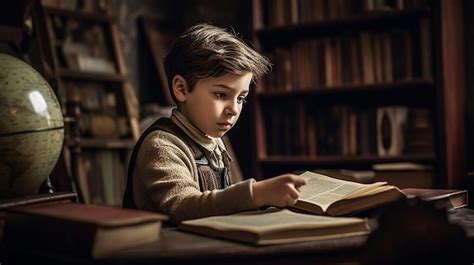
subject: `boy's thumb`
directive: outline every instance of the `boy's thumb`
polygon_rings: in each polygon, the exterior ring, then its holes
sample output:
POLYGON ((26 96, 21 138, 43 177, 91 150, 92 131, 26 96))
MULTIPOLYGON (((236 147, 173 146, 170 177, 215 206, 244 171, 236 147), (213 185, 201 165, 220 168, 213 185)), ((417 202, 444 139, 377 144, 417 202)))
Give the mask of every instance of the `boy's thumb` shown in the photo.
POLYGON ((298 176, 295 180, 294 184, 296 187, 300 187, 306 184, 306 179, 302 177, 298 176))

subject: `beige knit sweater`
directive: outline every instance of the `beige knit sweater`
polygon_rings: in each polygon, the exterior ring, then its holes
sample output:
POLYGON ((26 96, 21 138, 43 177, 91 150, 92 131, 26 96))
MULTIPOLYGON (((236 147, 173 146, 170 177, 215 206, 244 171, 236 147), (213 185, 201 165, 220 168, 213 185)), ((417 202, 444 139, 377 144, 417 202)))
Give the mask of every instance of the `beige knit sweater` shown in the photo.
MULTIPOLYGON (((177 223, 184 220, 214 215, 223 215, 256 208, 253 198, 251 184, 255 180, 251 179, 237 183, 221 190, 201 191, 199 185, 197 168, 190 148, 180 139, 175 135, 162 131, 156 131, 149 134, 144 140, 138 153, 133 176, 133 187, 134 201, 138 209, 160 212, 169 215, 171 221, 177 223)), ((225 148, 220 139, 213 139, 206 136, 188 121, 180 112, 174 109, 171 119, 177 125, 188 135, 205 149, 212 164, 217 165, 221 164, 219 160, 220 155, 216 156, 211 153, 226 155, 225 148)))

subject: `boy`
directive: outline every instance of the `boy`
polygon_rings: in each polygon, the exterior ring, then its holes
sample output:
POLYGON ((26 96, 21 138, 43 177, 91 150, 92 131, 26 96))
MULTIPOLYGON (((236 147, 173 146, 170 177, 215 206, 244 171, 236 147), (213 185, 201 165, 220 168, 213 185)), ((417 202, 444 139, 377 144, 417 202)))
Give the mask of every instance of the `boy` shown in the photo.
POLYGON ((221 137, 231 129, 237 121, 249 90, 250 82, 268 71, 269 63, 266 58, 247 46, 236 36, 220 28, 205 23, 190 28, 177 39, 164 61, 171 94, 177 105, 170 118, 159 119, 144 132, 135 147, 129 165, 127 187, 124 198, 124 207, 160 212, 169 215, 171 221, 177 223, 184 220, 214 215, 224 215, 268 205, 283 207, 295 204, 299 194, 299 187, 305 184, 304 178, 291 174, 287 174, 257 182, 251 179, 234 183, 231 169, 232 159, 227 152, 221 137))

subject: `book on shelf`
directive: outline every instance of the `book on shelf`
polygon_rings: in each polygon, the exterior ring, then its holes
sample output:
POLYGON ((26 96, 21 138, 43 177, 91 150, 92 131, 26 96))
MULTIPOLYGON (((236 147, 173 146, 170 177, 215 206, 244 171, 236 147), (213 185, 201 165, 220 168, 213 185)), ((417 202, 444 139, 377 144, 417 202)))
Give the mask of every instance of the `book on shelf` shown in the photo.
POLYGON ((377 108, 376 112, 377 120, 376 122, 377 126, 377 147, 379 156, 392 156, 401 155, 405 146, 404 131, 405 125, 407 118, 408 108, 403 106, 388 106, 386 107, 381 107, 377 108))
POLYGON ((432 113, 429 109, 423 108, 413 108, 409 110, 406 128, 406 135, 407 141, 405 149, 406 153, 435 153, 435 127, 433 121, 432 113))
POLYGON ((453 209, 464 207, 468 205, 468 190, 438 189, 430 189, 410 188, 406 188, 401 190, 408 198, 419 198, 425 201, 433 202, 436 207, 445 208, 455 208, 453 209))
POLYGON ((77 57, 78 70, 83 71, 100 73, 111 74, 117 74, 114 63, 110 60, 104 58, 100 58, 91 56, 81 56, 81 55, 77 57))
POLYGON ((4 233, 4 244, 7 249, 16 249, 42 251, 52 253, 57 252, 68 253, 74 255, 99 259, 125 248, 154 241, 159 239, 162 221, 167 220, 166 216, 160 214, 142 211, 73 203, 49 203, 36 205, 12 208, 7 211, 4 233))
POLYGON ((306 184, 300 188, 300 196, 296 204, 290 208, 306 212, 322 215, 336 216, 351 215, 366 210, 374 208, 396 201, 406 196, 395 186, 389 185, 385 182, 377 182, 369 184, 364 184, 343 180, 312 172, 307 171, 300 175, 308 180, 306 184))
POLYGON ((347 237, 368 234, 370 230, 367 220, 365 219, 353 217, 333 217, 313 215, 293 212, 287 209, 282 209, 270 208, 263 211, 246 212, 230 215, 208 217, 185 221, 179 224, 178 229, 195 233, 207 236, 215 237, 248 243, 256 245, 280 244, 306 241, 347 237))

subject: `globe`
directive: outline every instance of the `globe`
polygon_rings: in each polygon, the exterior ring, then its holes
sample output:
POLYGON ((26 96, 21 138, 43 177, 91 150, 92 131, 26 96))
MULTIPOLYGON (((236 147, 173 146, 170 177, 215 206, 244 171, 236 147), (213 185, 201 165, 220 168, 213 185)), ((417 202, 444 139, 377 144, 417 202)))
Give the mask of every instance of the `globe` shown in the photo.
POLYGON ((52 89, 45 79, 32 67, 18 58, 5 54, 0 54, 0 198, 8 198, 37 193, 40 186, 51 173, 56 164, 61 152, 64 138, 64 123, 61 109, 58 101, 52 89))

